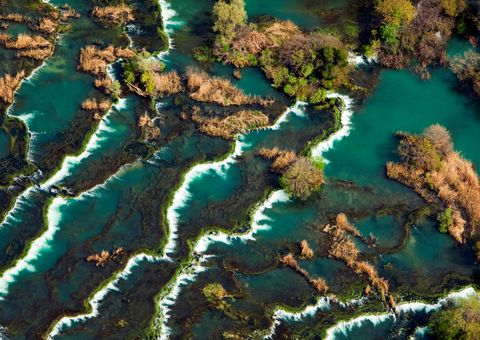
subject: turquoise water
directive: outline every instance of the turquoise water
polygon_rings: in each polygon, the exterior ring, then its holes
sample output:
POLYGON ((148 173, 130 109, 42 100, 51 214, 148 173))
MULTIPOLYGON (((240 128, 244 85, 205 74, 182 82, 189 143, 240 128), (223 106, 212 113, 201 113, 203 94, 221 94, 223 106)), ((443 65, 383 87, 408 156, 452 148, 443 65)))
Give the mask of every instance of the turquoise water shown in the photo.
MULTIPOLYGON (((161 317, 165 304, 155 309, 168 282, 182 271, 185 262, 207 255, 204 271, 181 286, 165 323, 171 330, 172 337, 197 339, 220 338, 224 332, 247 334, 270 329, 274 312, 280 306, 297 309, 317 303, 318 295, 302 276, 278 263, 278 257, 289 252, 298 253, 298 242, 307 240, 316 257, 298 262, 313 277, 324 277, 333 293, 343 300, 360 297, 368 281, 354 274, 344 263, 327 257, 325 235, 319 231, 339 212, 345 212, 364 235, 375 237, 379 246, 373 249, 359 244, 367 259, 390 284, 390 290, 401 299, 435 298, 453 287, 473 282, 474 263, 470 248, 459 248, 450 237, 437 232, 434 220, 419 221, 407 228, 410 216, 426 205, 415 193, 385 177, 385 163, 396 159, 396 130, 417 133, 437 122, 450 129, 457 150, 479 167, 480 159, 475 141, 480 134, 478 103, 456 91, 457 81, 447 69, 433 69, 430 81, 423 81, 408 71, 381 71, 377 86, 363 103, 357 102, 352 120, 353 130, 323 155, 329 162, 326 168, 326 184, 307 201, 276 201, 257 215, 258 207, 278 186, 278 177, 267 170, 270 163, 254 155, 260 148, 277 146, 301 153, 307 144, 333 125, 331 113, 314 111, 307 107, 288 113, 286 120, 274 129, 256 130, 238 138, 238 144, 201 135, 191 123, 179 119, 181 108, 171 99, 156 104, 163 123, 161 138, 157 145, 138 142, 137 120, 150 106, 137 97, 129 96, 98 123, 86 122, 77 107, 93 90, 92 77, 75 71, 79 48, 95 39, 122 42, 120 35, 101 29, 95 38, 90 32, 99 28, 84 16, 62 39, 55 54, 19 92, 12 114, 25 118, 32 134, 31 151, 32 161, 49 171, 63 164, 53 184, 32 190, 0 227, 1 268, 12 275, 1 277, 0 322, 17 338, 36 338, 46 333, 63 315, 84 314, 94 292, 125 267, 129 257, 146 250, 161 259, 156 262, 140 261, 98 303, 98 315, 63 328, 58 339, 142 338, 151 321, 161 317), (216 228, 241 234, 253 228, 259 229, 249 239, 240 237, 211 243, 202 254, 191 251, 202 232, 216 228), (226 313, 204 299, 201 289, 211 282, 220 282, 233 297, 226 298, 229 308, 226 313), (85 261, 87 255, 123 247, 127 254, 101 268, 85 261), (207 163, 206 170, 187 175, 194 165, 207 163), (185 178, 189 179, 182 197, 174 197, 185 178), (164 253, 174 230, 176 237, 172 251, 164 253), (64 199, 50 190, 68 190, 64 199), (151 150, 152 158, 131 150, 151 150), (72 129, 82 132, 70 141, 72 129), (168 212, 173 207, 176 225, 168 212), (236 155, 221 163, 235 149, 236 155), (21 256, 26 262, 14 263, 21 256)), ((214 1, 173 1, 170 6, 177 12, 172 37, 176 48, 163 56, 168 68, 181 71, 193 62, 189 51, 209 36, 209 11, 214 1)), ((298 320, 279 320, 276 338, 311 337, 355 313, 386 311, 376 300, 362 306, 324 310, 298 320)), ((247 1, 248 16, 270 15, 289 20, 310 29, 322 22, 312 1, 286 2, 247 1)), ((246 93, 274 98, 280 103, 271 114, 277 118, 290 103, 273 88, 258 69, 244 69, 240 81, 232 77, 232 67, 216 64, 206 68, 213 74, 227 77, 246 93)), ((425 324, 424 315, 396 323, 364 324, 346 334, 345 338, 366 339, 414 332, 416 326, 425 324)), ((337 10, 347 3, 328 1, 320 5, 337 10)), ((84 15, 89 9, 88 3, 71 2, 84 15)), ((0 151, 9 148, 3 141, 0 133, 0 151)), ((452 49, 461 50, 465 45, 457 41, 452 49)))

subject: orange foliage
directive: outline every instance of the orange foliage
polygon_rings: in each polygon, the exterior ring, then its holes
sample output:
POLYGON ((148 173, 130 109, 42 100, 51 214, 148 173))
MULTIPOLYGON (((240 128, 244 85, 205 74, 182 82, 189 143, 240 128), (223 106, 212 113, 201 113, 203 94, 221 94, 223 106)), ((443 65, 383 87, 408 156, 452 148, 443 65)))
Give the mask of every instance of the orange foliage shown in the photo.
POLYGON ((211 77, 205 72, 189 67, 187 70, 187 81, 189 96, 196 101, 214 103, 224 106, 254 104, 265 106, 271 105, 273 102, 272 100, 255 98, 246 95, 227 80, 219 77, 211 77))
POLYGON ((14 76, 7 74, 0 78, 0 97, 5 103, 9 104, 13 103, 14 93, 21 81, 25 76, 25 71, 22 70, 14 76))
POLYGON ((111 21, 115 23, 120 23, 129 22, 134 20, 133 12, 131 8, 124 4, 113 6, 99 7, 95 7, 92 12, 92 15, 98 18, 105 19, 111 21))
POLYGON ((312 249, 310 248, 308 243, 306 240, 302 240, 300 243, 300 248, 301 252, 300 257, 302 259, 312 259, 314 255, 314 253, 312 249))

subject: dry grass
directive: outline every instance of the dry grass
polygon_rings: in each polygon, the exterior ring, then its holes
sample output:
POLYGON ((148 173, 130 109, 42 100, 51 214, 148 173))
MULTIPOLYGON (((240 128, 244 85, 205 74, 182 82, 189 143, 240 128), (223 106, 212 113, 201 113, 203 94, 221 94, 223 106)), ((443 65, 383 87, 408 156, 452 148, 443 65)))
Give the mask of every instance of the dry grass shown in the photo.
POLYGON ((85 259, 89 262, 94 262, 96 265, 96 267, 100 267, 98 266, 104 267, 107 262, 118 259, 118 257, 124 254, 125 254, 124 248, 122 247, 118 247, 111 255, 109 251, 103 250, 102 252, 90 255, 85 259))
POLYGON ((249 96, 246 95, 227 80, 219 77, 212 77, 200 70, 189 67, 186 74, 189 96, 196 101, 202 102, 215 103, 224 106, 255 104, 266 106, 270 105, 274 102, 269 99, 262 99, 249 96))
POLYGON ((302 240, 299 245, 300 247, 301 255, 300 253, 300 258, 304 260, 307 259, 311 259, 314 257, 314 253, 312 249, 310 248, 308 243, 306 240, 302 240))
POLYGON ((215 117, 209 118, 201 117, 196 114, 192 114, 192 120, 198 124, 201 132, 213 137, 220 137, 226 139, 234 139, 238 134, 245 133, 253 129, 268 126, 269 124, 269 117, 258 111, 243 110, 231 115, 223 118, 215 117))
POLYGON ((11 14, 1 15, 0 16, 0 20, 8 21, 13 22, 20 23, 24 23, 28 21, 29 19, 25 16, 23 14, 15 13, 9 13, 11 14))
POLYGON ((336 216, 336 225, 340 228, 351 234, 356 237, 362 238, 362 235, 358 229, 353 225, 349 222, 347 216, 343 213, 341 213, 336 216))
POLYGON ((0 41, 6 48, 15 49, 30 49, 51 48, 52 44, 46 39, 41 36, 37 35, 31 35, 22 33, 15 38, 5 34, 1 34, 0 41))
POLYGON ((14 95, 15 91, 24 77, 26 76, 25 71, 22 70, 14 76, 7 74, 0 78, 0 97, 5 103, 9 104, 13 103, 14 95))
POLYGON ((107 92, 109 92, 108 88, 112 85, 112 81, 110 77, 106 76, 104 77, 96 78, 94 82, 95 87, 96 87, 103 90, 107 92))
POLYGON ((31 29, 42 32, 47 34, 51 34, 55 33, 58 27, 58 22, 53 20, 49 18, 42 18, 38 19, 37 23, 33 25, 31 25, 31 29))
POLYGON ((467 239, 479 233, 478 227, 480 223, 480 181, 472 163, 466 160, 458 153, 453 151, 449 134, 446 130, 437 126, 428 128, 421 136, 401 136, 414 142, 407 145, 412 151, 407 150, 406 154, 421 153, 421 144, 415 142, 423 138, 428 138, 436 148, 441 157, 439 166, 433 167, 424 166, 420 167, 418 162, 413 162, 409 157, 403 157, 403 163, 395 163, 391 162, 387 164, 387 175, 391 178, 400 182, 412 188, 428 202, 451 208, 453 212, 453 224, 448 227, 448 231, 457 242, 462 243, 467 239))
POLYGON ((300 267, 293 254, 290 253, 280 258, 280 262, 286 266, 292 269, 299 274, 311 285, 312 285, 315 290, 321 294, 325 294, 328 292, 329 288, 325 280, 320 278, 313 279, 307 271, 300 267))
POLYGON ((183 91, 183 87, 181 78, 176 71, 173 71, 165 73, 154 73, 154 82, 155 92, 161 96, 175 94, 183 91))
POLYGON ((112 104, 109 100, 99 100, 95 98, 88 98, 82 102, 81 107, 83 110, 87 111, 100 112, 104 112, 110 109, 112 104))
MULTIPOLYGON (((332 226, 328 225, 324 227, 323 231, 331 236, 331 244, 328 252, 329 256, 342 261, 350 268, 354 270, 357 274, 367 276, 371 284, 379 293, 384 301, 386 301, 386 296, 388 292, 389 288, 388 282, 384 279, 380 277, 372 265, 365 261, 359 260, 360 252, 353 241, 350 239, 348 233, 357 236, 358 229, 349 222, 345 214, 339 214, 336 218, 336 225, 332 226)), ((366 289, 366 294, 369 294, 371 288, 368 285, 366 289)))
POLYGON ((133 11, 130 7, 124 4, 115 6, 99 7, 95 7, 92 12, 92 15, 98 18, 103 19, 110 21, 114 23, 122 23, 134 21, 133 11))
POLYGON ((16 53, 17 57, 25 57, 30 58, 36 60, 44 60, 51 56, 53 52, 53 45, 51 48, 43 49, 32 49, 22 50, 16 53))
POLYGON ((281 150, 277 147, 270 149, 264 148, 260 149, 256 154, 260 156, 273 161, 271 166, 271 170, 277 173, 282 173, 297 159, 297 155, 293 151, 285 150, 281 150))
POLYGON ((86 47, 81 49, 78 69, 96 76, 103 76, 107 74, 107 69, 108 65, 114 62, 118 58, 129 58, 135 56, 135 54, 132 50, 128 49, 116 48, 111 45, 103 49, 97 47, 93 45, 87 45, 86 47))

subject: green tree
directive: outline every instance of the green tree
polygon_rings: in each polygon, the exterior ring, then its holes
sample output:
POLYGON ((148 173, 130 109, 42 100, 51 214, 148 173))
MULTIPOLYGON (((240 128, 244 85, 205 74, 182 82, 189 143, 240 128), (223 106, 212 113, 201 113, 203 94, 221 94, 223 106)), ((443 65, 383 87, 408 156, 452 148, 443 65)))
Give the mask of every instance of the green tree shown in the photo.
POLYGON ((245 25, 247 21, 247 13, 246 13, 244 0, 219 0, 214 6, 212 11, 214 22, 213 31, 219 34, 217 37, 218 41, 221 45, 229 45, 234 36, 234 31, 237 26, 245 25))
POLYGON ((470 340, 477 340, 480 333, 480 300, 478 296, 475 295, 465 299, 457 301, 452 305, 443 310, 434 313, 430 319, 429 326, 433 334, 436 339, 449 340, 459 339, 470 340))
POLYGON ((377 11, 382 15, 386 24, 391 25, 399 26, 405 23, 412 21, 415 15, 415 8, 410 0, 381 0, 376 7, 377 11))

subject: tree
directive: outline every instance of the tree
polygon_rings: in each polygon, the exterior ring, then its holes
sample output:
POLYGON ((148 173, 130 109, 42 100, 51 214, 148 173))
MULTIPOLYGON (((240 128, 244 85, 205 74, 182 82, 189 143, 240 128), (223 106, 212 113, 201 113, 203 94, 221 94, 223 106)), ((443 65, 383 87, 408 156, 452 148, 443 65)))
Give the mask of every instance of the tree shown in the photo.
POLYGON ((415 15, 415 8, 410 0, 383 0, 378 3, 376 8, 378 12, 382 15, 387 25, 401 26, 403 23, 407 23, 412 21, 415 15))
POLYGON ((467 4, 465 0, 442 0, 442 5, 446 14, 453 17, 456 17, 463 11, 467 8, 467 4))
POLYGON ((445 340, 461 339, 470 340, 478 339, 478 335, 480 334, 480 300, 478 296, 474 295, 462 300, 453 302, 454 304, 441 311, 434 313, 430 319, 429 326, 435 338, 445 340))
POLYGON ((324 178, 323 171, 320 165, 317 165, 305 157, 299 157, 292 165, 291 164, 281 178, 280 181, 281 186, 291 195, 295 198, 305 200, 315 191, 319 189, 324 182, 324 178))
POLYGON ((214 22, 213 31, 218 33, 217 41, 222 45, 229 45, 234 36, 234 31, 236 27, 245 25, 247 21, 247 13, 246 13, 244 0, 220 0, 213 6, 213 16, 214 22))
POLYGON ((434 124, 424 130, 423 135, 430 140, 437 149, 444 157, 453 151, 453 143, 449 131, 444 127, 438 124, 434 124))

